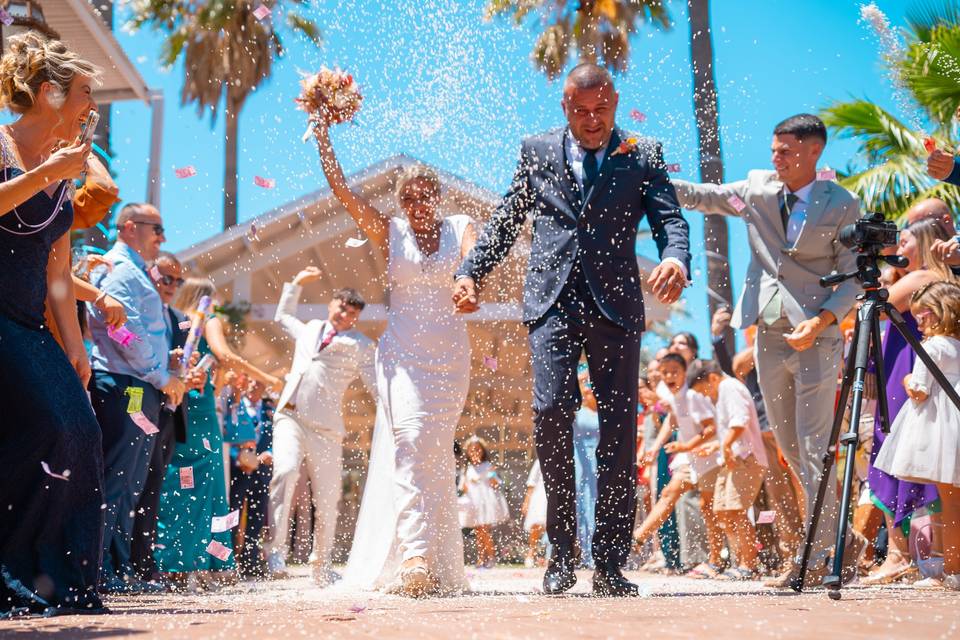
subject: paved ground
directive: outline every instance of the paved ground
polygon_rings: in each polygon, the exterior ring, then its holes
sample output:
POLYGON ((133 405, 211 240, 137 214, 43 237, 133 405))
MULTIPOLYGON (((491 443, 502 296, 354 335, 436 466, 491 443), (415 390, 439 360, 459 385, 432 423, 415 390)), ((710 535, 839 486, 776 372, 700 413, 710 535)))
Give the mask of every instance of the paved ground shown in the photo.
POLYGON ((801 595, 771 593, 756 583, 731 583, 629 573, 641 584, 644 598, 629 600, 587 598, 590 574, 585 572, 570 595, 548 598, 536 593, 541 570, 499 568, 487 571, 471 570, 470 577, 475 593, 470 596, 413 601, 396 596, 318 590, 311 585, 305 571, 296 570, 291 578, 274 582, 242 583, 214 593, 110 598, 107 603, 115 615, 0 622, 0 638, 187 638, 269 639, 322 638, 445 638, 494 640, 510 638, 694 638, 720 640, 727 638, 923 638, 960 638, 960 593, 922 592, 905 587, 873 588, 849 587, 840 602, 830 601, 822 590, 801 595))

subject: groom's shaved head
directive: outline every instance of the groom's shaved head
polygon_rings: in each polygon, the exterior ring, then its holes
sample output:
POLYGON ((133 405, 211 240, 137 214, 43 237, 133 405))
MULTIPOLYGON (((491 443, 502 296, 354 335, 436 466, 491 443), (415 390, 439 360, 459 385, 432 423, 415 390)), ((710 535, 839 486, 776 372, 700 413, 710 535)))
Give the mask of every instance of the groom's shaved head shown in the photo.
POLYGON ((564 84, 561 106, 569 124, 569 128, 577 142, 582 148, 595 150, 606 146, 613 130, 618 99, 610 73, 603 67, 590 63, 585 63, 575 66, 568 75, 564 84))
POLYGON ((590 89, 606 85, 613 86, 613 78, 607 69, 598 65, 591 63, 581 63, 574 67, 569 73, 565 81, 564 88, 565 93, 568 89, 590 89))

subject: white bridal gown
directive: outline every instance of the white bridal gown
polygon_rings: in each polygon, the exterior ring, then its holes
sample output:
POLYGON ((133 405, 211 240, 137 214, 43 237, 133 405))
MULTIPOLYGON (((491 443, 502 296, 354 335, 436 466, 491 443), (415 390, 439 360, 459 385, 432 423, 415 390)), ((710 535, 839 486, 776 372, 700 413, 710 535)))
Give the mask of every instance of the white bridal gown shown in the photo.
POLYGON ((438 252, 428 256, 422 255, 408 221, 394 217, 390 221, 388 270, 390 297, 387 326, 379 342, 376 361, 378 406, 367 479, 349 561, 344 575, 343 586, 374 590, 395 584, 399 565, 408 558, 423 556, 444 592, 455 593, 466 589, 462 537, 458 519, 453 446, 456 428, 463 409, 469 385, 470 346, 464 317, 455 313, 451 298, 452 276, 461 261, 461 240, 472 219, 464 215, 453 215, 442 220, 438 252))

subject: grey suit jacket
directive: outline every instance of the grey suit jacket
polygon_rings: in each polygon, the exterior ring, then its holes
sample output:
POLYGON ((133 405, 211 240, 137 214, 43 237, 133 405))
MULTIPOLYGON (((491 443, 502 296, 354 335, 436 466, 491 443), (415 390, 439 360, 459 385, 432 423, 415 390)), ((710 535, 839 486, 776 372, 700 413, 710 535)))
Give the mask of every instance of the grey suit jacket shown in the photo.
POLYGON ((745 180, 724 184, 696 184, 680 180, 674 181, 679 203, 685 208, 707 213, 740 216, 746 223, 751 256, 743 289, 732 320, 733 327, 742 328, 756 323, 778 287, 786 317, 794 325, 815 316, 822 310, 830 311, 839 321, 850 311, 861 288, 856 280, 848 280, 834 289, 819 287, 819 278, 834 272, 847 272, 855 269, 855 254, 838 242, 840 228, 855 222, 860 215, 858 198, 835 182, 817 181, 811 192, 804 225, 795 243, 788 245, 780 214, 779 193, 784 187, 774 171, 754 169, 745 180), (741 206, 732 196, 739 198, 745 206, 741 206))
POLYGON ((306 426, 338 436, 345 434, 342 412, 343 395, 351 382, 359 377, 371 393, 375 393, 376 387, 374 367, 375 343, 356 329, 337 334, 331 343, 320 352, 319 348, 326 328, 326 321, 315 319, 304 322, 295 317, 302 287, 285 282, 275 318, 296 341, 292 366, 277 404, 278 409, 284 407, 289 400, 297 406, 297 418, 306 426))

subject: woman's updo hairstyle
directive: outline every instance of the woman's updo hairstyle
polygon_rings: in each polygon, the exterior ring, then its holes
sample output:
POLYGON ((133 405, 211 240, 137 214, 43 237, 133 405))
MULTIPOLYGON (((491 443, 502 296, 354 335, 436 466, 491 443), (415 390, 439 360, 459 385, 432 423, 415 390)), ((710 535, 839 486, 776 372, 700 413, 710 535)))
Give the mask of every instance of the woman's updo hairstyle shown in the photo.
POLYGON ((21 115, 34 106, 42 84, 47 81, 58 88, 61 95, 61 102, 52 106, 60 107, 73 80, 78 75, 98 79, 101 74, 101 69, 70 51, 60 40, 50 40, 34 30, 9 38, 7 50, 0 59, 0 107, 21 115))
POLYGON ((419 179, 432 183, 439 196, 441 189, 441 183, 438 174, 431 168, 418 162, 404 168, 397 179, 395 189, 395 195, 399 200, 403 190, 409 183, 419 179))

